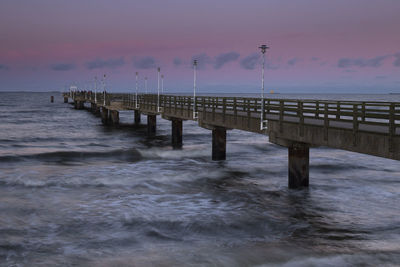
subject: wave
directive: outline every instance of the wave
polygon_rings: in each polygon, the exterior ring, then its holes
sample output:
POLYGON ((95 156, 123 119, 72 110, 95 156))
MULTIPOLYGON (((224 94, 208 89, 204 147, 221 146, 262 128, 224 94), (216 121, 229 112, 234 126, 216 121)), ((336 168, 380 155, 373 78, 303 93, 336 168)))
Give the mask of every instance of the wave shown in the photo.
POLYGON ((131 162, 136 162, 142 159, 141 154, 135 149, 131 149, 127 150, 123 150, 103 151, 96 152, 74 151, 62 151, 50 152, 34 154, 24 155, 20 155, 0 156, 0 162, 7 162, 30 161, 28 160, 47 162, 53 162, 58 163, 79 162, 89 160, 105 158, 110 158, 115 160, 131 162))

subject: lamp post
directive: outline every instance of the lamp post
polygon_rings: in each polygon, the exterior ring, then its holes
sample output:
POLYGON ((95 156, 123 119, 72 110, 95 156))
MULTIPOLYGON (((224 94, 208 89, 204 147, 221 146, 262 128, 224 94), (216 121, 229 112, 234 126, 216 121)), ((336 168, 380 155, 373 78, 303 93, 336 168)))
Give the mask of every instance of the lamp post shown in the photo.
POLYGON ((136 86, 135 101, 135 107, 138 108, 138 72, 136 72, 136 86))
POLYGON ((193 94, 193 100, 194 98, 193 107, 193 118, 195 119, 197 118, 196 105, 196 76, 197 64, 198 64, 197 60, 193 60, 194 77, 194 81, 193 94))
POLYGON ((149 93, 148 92, 147 85, 147 79, 149 78, 145 77, 145 94, 149 93))
POLYGON ((265 62, 265 54, 267 49, 269 49, 270 48, 265 45, 262 45, 258 48, 261 49, 262 55, 262 84, 261 101, 261 115, 260 130, 263 130, 264 128, 264 80, 265 62))

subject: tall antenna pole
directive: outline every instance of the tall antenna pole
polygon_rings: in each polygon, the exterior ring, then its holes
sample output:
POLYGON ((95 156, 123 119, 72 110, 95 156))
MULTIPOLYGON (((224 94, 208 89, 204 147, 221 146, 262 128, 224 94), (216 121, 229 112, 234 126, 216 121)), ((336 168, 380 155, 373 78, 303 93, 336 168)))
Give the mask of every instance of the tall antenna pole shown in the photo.
POLYGON ((106 91, 105 82, 106 74, 104 74, 102 81, 103 88, 103 92, 104 96, 103 103, 104 107, 106 104, 106 91))
POLYGON ((147 84, 147 77, 145 77, 145 93, 147 94, 148 93, 147 84))
POLYGON ((158 67, 158 86, 157 105, 157 112, 160 112, 160 67, 158 67))
POLYGON ((261 101, 261 122, 260 129, 263 130, 264 128, 264 80, 265 62, 265 54, 267 49, 269 49, 270 48, 265 45, 262 45, 258 48, 261 49, 262 55, 262 84, 261 101))
POLYGON ((95 76, 95 102, 97 105, 97 76, 95 76))
POLYGON ((138 72, 136 72, 136 86, 135 101, 135 107, 138 108, 138 72))
POLYGON ((194 77, 194 81, 193 94, 194 103, 193 104, 193 118, 195 119, 197 118, 196 105, 196 78, 197 62, 198 64, 197 60, 193 60, 194 77))
POLYGON ((164 87, 163 84, 164 79, 164 75, 161 75, 161 91, 163 95, 164 91, 164 87))

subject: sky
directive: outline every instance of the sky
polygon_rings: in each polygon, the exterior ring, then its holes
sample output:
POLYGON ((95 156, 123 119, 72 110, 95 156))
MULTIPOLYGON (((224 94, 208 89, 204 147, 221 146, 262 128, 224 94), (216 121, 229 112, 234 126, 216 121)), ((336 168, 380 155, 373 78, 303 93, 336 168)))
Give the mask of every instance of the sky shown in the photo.
POLYGON ((157 66, 164 77, 164 92, 190 92, 193 87, 192 59, 198 59, 197 83, 199 92, 256 93, 261 91, 261 71, 262 59, 259 47, 263 43, 270 47, 266 52, 265 90, 286 93, 400 93, 400 0, 392 0, 211 0, 194 1, 190 0, 109 0, 0 0, 0 91, 60 91, 68 89, 70 85, 77 84, 80 88, 90 90, 94 88, 94 76, 101 77, 106 74, 105 88, 111 92, 133 92, 135 88, 135 72, 139 72, 139 90, 144 91, 144 77, 148 77, 149 92, 157 91, 157 66))

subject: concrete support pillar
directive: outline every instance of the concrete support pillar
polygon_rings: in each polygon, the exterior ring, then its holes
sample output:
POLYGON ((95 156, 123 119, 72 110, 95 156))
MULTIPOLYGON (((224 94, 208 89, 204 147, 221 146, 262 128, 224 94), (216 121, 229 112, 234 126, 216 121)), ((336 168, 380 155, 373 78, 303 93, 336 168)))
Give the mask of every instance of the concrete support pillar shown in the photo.
POLYGON ((147 122, 147 127, 148 137, 155 137, 156 133, 156 115, 148 115, 147 122))
POLYGON ((173 118, 171 122, 172 122, 172 146, 174 149, 178 149, 182 148, 182 132, 183 128, 182 125, 182 121, 181 119, 173 118))
POLYGON ((110 111, 111 123, 116 126, 117 125, 119 125, 119 112, 115 110, 112 110, 110 111))
POLYGON ((226 128, 220 127, 215 127, 212 131, 212 160, 225 160, 226 158, 226 128))
POLYGON ((289 188, 308 187, 309 183, 309 145, 302 143, 293 143, 288 149, 289 164, 288 183, 289 188))
POLYGON ((109 116, 108 112, 109 113, 108 109, 107 109, 104 107, 102 107, 101 114, 102 123, 105 125, 108 125, 109 123, 109 116))
POLYGON ((64 97, 64 103, 68 103, 68 97, 64 97))
POLYGON ((134 123, 137 124, 135 125, 140 124, 141 120, 141 112, 138 110, 134 110, 134 123))
POLYGON ((84 103, 83 101, 79 101, 75 100, 74 103, 75 110, 76 109, 80 110, 84 108, 84 103))

